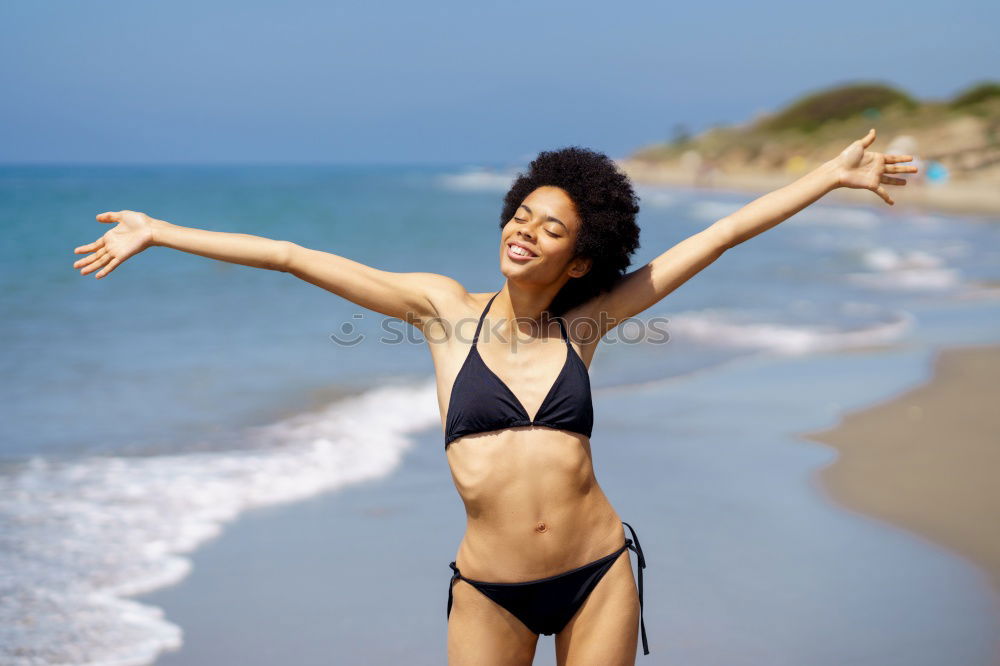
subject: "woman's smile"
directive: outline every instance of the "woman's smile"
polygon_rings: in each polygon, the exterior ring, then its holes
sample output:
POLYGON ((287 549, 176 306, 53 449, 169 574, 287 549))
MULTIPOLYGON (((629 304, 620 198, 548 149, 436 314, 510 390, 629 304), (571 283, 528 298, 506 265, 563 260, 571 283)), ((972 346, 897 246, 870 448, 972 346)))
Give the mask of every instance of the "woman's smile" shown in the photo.
POLYGON ((516 261, 527 261, 538 256, 525 246, 515 241, 512 241, 507 243, 507 253, 508 257, 516 261))

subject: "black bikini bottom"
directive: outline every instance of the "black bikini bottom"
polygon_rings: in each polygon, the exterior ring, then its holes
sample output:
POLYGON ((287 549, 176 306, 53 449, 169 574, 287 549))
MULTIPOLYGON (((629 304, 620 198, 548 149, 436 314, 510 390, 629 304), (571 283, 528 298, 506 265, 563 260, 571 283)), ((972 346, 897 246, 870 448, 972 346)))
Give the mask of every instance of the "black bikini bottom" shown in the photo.
POLYGON ((611 554, 577 568, 545 578, 521 582, 494 583, 468 579, 461 575, 455 561, 448 564, 454 572, 449 585, 447 614, 449 618, 453 600, 452 588, 457 580, 464 580, 519 619, 528 629, 537 634, 551 635, 560 632, 572 618, 604 575, 627 548, 636 552, 638 563, 638 593, 640 604, 640 624, 644 655, 649 653, 642 612, 643 602, 643 570, 646 565, 640 544, 633 528, 623 521, 631 532, 633 539, 626 538, 623 546, 611 554))

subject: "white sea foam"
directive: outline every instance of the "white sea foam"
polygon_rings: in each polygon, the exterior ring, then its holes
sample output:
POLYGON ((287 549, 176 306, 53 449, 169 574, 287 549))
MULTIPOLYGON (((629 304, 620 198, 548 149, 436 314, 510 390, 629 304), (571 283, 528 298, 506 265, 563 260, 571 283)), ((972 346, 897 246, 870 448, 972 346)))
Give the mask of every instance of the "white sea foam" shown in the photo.
POLYGON ((879 214, 869 209, 824 205, 818 205, 801 210, 787 221, 796 224, 806 224, 814 226, 822 225, 827 226, 857 228, 869 228, 877 226, 883 219, 879 214))
POLYGON ((504 192, 509 189, 518 172, 512 170, 497 171, 481 167, 475 167, 464 172, 452 174, 444 174, 439 177, 439 184, 448 189, 478 191, 499 191, 504 192))
POLYGON ((668 331, 673 338, 684 337, 706 345, 768 351, 773 353, 792 355, 868 346, 874 344, 883 344, 899 339, 914 323, 913 316, 906 312, 885 312, 862 307, 863 311, 848 306, 841 311, 859 322, 850 327, 817 321, 792 322, 779 320, 777 316, 769 320, 759 313, 741 312, 725 309, 711 309, 678 313, 671 316, 668 331))
MULTIPOLYGON (((818 205, 801 210, 782 224, 808 224, 814 226, 822 226, 867 228, 879 225, 881 218, 877 213, 867 209, 825 205, 818 205)), ((691 205, 690 213, 693 217, 708 221, 718 220, 738 210, 751 201, 752 197, 742 202, 728 202, 712 200, 697 201, 691 205)))
POLYGON ((898 251, 889 248, 879 247, 865 252, 862 258, 864 264, 873 271, 866 273, 850 273, 845 276, 848 281, 870 288, 888 290, 939 290, 950 289, 960 285, 962 277, 957 269, 947 267, 943 259, 927 252, 918 250, 898 251))
POLYGON ((179 647, 183 633, 155 607, 123 598, 178 582, 191 568, 184 555, 219 533, 222 526, 249 508, 298 500, 391 473, 413 441, 409 434, 438 424, 433 381, 414 386, 384 386, 331 405, 325 409, 246 431, 253 449, 142 457, 99 456, 58 462, 36 457, 0 478, 0 662, 6 666, 69 664, 77 666, 130 666, 152 662, 160 651, 179 647))
POLYGON ((895 270, 911 268, 938 268, 944 263, 941 259, 929 253, 915 250, 898 252, 889 248, 875 248, 865 253, 863 259, 866 265, 877 270, 895 270))
POLYGON ((659 188, 648 186, 636 185, 635 190, 640 199, 642 206, 661 207, 670 207, 676 204, 680 200, 677 194, 659 188))

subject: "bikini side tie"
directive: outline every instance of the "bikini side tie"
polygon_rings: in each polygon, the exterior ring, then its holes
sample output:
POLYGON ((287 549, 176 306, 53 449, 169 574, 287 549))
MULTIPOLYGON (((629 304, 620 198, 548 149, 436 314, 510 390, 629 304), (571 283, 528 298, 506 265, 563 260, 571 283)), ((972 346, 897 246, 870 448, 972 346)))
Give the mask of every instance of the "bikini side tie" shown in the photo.
POLYGON ((456 565, 456 561, 452 561, 449 565, 454 572, 449 585, 449 593, 447 605, 447 616, 450 617, 450 612, 452 607, 453 597, 452 589, 456 581, 460 579, 461 577, 458 567, 456 565))
POLYGON ((640 604, 640 617, 641 635, 644 655, 648 655, 649 651, 643 615, 643 570, 646 566, 645 559, 639 541, 635 532, 631 525, 626 522, 622 521, 628 528, 632 535, 632 539, 626 538, 626 544, 629 549, 634 551, 637 555, 638 565, 638 593, 640 604), (634 548, 632 543, 634 539, 634 548))

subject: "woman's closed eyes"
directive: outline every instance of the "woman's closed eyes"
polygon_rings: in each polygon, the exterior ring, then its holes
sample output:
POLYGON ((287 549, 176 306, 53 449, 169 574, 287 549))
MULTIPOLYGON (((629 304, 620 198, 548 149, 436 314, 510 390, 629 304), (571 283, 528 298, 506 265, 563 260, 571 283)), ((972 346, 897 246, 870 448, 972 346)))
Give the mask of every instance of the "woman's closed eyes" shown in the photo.
MULTIPOLYGON (((556 238, 560 238, 561 236, 560 234, 554 233, 550 231, 546 230, 546 233, 551 237, 556 238)), ((516 221, 522 222, 526 222, 528 220, 524 219, 515 217, 513 219, 516 221)))

